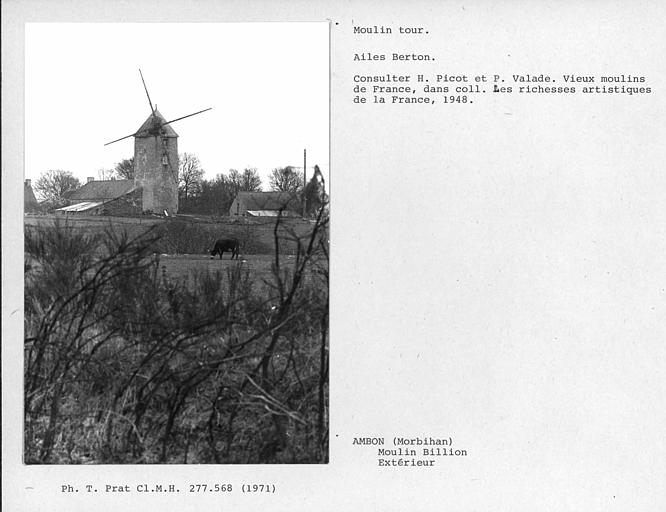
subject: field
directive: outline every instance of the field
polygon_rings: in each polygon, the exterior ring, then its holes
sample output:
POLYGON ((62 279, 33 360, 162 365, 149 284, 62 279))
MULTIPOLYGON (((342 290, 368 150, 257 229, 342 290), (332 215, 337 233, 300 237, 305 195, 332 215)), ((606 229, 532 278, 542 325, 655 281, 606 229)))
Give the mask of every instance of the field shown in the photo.
POLYGON ((322 216, 316 222, 279 219, 261 221, 178 217, 166 220, 147 217, 132 219, 86 218, 59 219, 39 216, 25 218, 25 462, 31 464, 157 463, 326 463, 328 455, 328 250, 326 218, 322 216), (206 253, 216 238, 235 236, 240 240, 241 252, 239 260, 212 258, 206 253))
MULTIPOLYGON (((225 274, 236 266, 248 271, 254 280, 260 281, 269 280, 272 276, 271 266, 275 260, 274 255, 262 254, 240 255, 238 260, 230 260, 230 254, 226 253, 221 261, 217 256, 213 259, 206 255, 196 254, 181 254, 175 255, 161 254, 159 260, 160 272, 165 272, 173 279, 184 279, 201 272, 213 273, 220 271, 225 274)), ((294 256, 288 255, 282 259, 287 264, 293 261, 294 256)))
MULTIPOLYGON (((25 220, 26 230, 39 226, 52 226, 57 223, 77 232, 101 233, 108 230, 117 231, 126 231, 132 235, 151 229, 158 233, 160 240, 156 248, 161 253, 172 255, 188 254, 194 256, 207 254, 218 238, 237 238, 241 245, 241 254, 260 255, 274 254, 275 244, 275 218, 253 218, 213 217, 182 215, 170 218, 148 216, 126 217, 83 216, 58 217, 51 215, 26 215, 25 220)), ((279 247, 280 254, 295 254, 295 249, 292 242, 295 237, 306 237, 312 230, 313 222, 296 218, 285 218, 280 220, 279 247)))
MULTIPOLYGON (((234 268, 237 264, 261 284, 272 276, 271 266, 275 259, 275 218, 254 219, 181 215, 168 219, 149 216, 129 217, 79 216, 64 219, 49 215, 30 215, 25 218, 26 231, 38 227, 51 227, 56 223, 63 224, 73 231, 83 233, 104 233, 107 229, 116 232, 125 230, 134 235, 153 228, 160 237, 155 248, 158 253, 160 271, 173 279, 181 281, 201 272, 212 272, 221 271, 224 275, 229 268, 234 268), (224 254, 221 261, 218 256, 211 260, 209 253, 216 238, 234 237, 240 239, 241 253, 238 260, 232 260, 229 253, 224 254)), ((278 242, 282 264, 293 262, 295 253, 293 241, 294 236, 308 237, 313 223, 299 219, 282 219, 282 228, 278 242)))

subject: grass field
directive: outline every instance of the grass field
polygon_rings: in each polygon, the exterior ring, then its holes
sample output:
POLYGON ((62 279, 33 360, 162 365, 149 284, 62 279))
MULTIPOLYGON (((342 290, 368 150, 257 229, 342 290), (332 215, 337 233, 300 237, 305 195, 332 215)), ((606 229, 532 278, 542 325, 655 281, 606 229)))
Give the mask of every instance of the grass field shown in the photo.
MULTIPOLYGON (((188 277, 197 272, 204 271, 212 273, 220 271, 226 275, 227 269, 240 265, 243 270, 247 269, 254 280, 270 279, 272 273, 271 268, 275 256, 267 254, 258 254, 240 255, 238 260, 231 260, 229 253, 225 253, 221 261, 218 256, 211 260, 210 255, 200 254, 182 254, 174 255, 160 254, 160 272, 166 272, 171 279, 180 279, 188 277)), ((286 256, 281 259, 281 265, 289 265, 293 260, 294 256, 286 256)))
MULTIPOLYGON (((171 255, 192 255, 194 259, 207 253, 218 238, 237 238, 240 243, 241 254, 274 254, 276 218, 225 217, 208 217, 183 215, 167 218, 148 216, 128 217, 82 216, 57 217, 53 215, 26 215, 25 220, 26 229, 53 226, 57 223, 64 225, 76 232, 100 233, 106 230, 125 231, 133 235, 152 229, 159 235, 160 240, 155 249, 159 252, 171 255)), ((312 222, 298 218, 285 218, 280 220, 279 245, 280 252, 285 255, 294 254, 295 245, 291 242, 297 237, 306 237, 312 231, 312 222)))

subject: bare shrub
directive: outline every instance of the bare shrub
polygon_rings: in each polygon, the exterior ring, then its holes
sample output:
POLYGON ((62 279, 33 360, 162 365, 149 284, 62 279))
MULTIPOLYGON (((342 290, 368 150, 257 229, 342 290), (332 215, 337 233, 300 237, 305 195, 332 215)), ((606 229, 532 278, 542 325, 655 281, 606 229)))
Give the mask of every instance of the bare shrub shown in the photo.
MULTIPOLYGON (((102 233, 72 231, 66 224, 27 229, 25 238, 26 270, 25 293, 25 463, 250 463, 265 462, 318 463, 327 461, 328 333, 328 268, 327 221, 323 209, 307 236, 297 233, 278 218, 274 228, 274 264, 271 278, 259 281, 238 263, 224 272, 196 273, 176 282, 160 272, 155 248, 167 242, 155 229, 132 235, 108 229, 102 233), (279 244, 291 244, 295 256, 285 263, 279 244)), ((186 241, 196 243, 195 234, 186 241)))

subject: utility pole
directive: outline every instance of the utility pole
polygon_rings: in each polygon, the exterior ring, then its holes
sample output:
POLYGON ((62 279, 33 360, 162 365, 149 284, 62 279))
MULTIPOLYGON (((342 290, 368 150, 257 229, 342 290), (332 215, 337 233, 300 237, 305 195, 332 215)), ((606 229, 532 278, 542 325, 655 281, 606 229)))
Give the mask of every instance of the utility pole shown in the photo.
POLYGON ((303 189, 302 197, 303 213, 302 215, 305 219, 306 215, 306 187, 307 183, 306 178, 306 149, 304 149, 304 155, 303 176, 303 184, 304 182, 303 189))

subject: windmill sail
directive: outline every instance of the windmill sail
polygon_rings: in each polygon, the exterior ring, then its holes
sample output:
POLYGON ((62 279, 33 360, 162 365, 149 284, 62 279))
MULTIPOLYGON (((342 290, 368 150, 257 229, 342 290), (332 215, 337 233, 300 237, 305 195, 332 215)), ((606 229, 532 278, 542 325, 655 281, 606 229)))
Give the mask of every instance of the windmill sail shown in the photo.
POLYGON ((132 137, 151 135, 156 136, 162 135, 159 131, 162 127, 192 116, 211 110, 212 110, 212 107, 193 113, 168 121, 159 121, 164 119, 155 108, 150 118, 134 133, 109 142, 104 144, 105 146, 132 137))
POLYGON ((150 98, 144 78, 140 69, 139 70, 140 74, 143 85, 151 108, 151 112, 155 113, 156 107, 153 107, 153 105, 150 98))
POLYGON ((202 113, 207 111, 212 110, 212 107, 184 116, 161 124, 161 126, 164 126, 189 117, 202 113))

